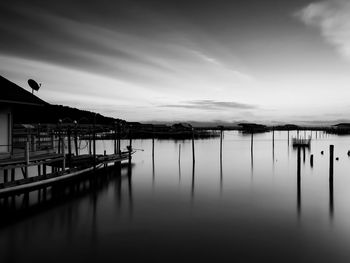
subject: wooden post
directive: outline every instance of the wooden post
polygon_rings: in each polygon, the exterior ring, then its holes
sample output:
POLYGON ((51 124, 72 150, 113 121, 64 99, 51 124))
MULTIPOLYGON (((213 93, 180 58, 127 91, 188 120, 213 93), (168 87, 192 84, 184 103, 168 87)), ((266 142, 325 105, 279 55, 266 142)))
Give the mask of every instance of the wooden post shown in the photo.
POLYGON ((51 137, 51 147, 53 151, 55 148, 54 140, 55 140, 54 134, 52 134, 51 137))
POLYGON ((154 160, 154 129, 152 125, 152 157, 154 160))
POLYGON ((288 137, 288 147, 290 145, 290 141, 289 130, 288 131, 287 135, 288 137))
POLYGON ((131 164, 131 160, 132 146, 132 136, 131 125, 129 128, 129 164, 131 164))
POLYGON ((253 151, 253 132, 251 132, 251 154, 253 151))
POLYGON ((275 161, 274 158, 274 153, 275 139, 274 131, 274 127, 273 126, 272 135, 272 151, 273 163, 275 161))
POLYGON ((334 145, 330 145, 330 155, 329 170, 329 180, 332 181, 333 181, 334 164, 334 145))
POLYGON ((41 166, 39 163, 37 167, 38 169, 38 176, 41 176, 41 166))
POLYGON ((310 159, 310 166, 313 167, 314 156, 315 155, 311 154, 310 159))
POLYGON ((62 153, 61 152, 61 126, 62 125, 58 124, 58 154, 62 153))
POLYGON ((46 176, 47 174, 47 168, 46 164, 43 164, 43 175, 46 176))
POLYGON ((28 140, 25 144, 25 172, 24 177, 27 178, 28 178, 28 171, 29 159, 30 161, 29 157, 30 153, 29 152, 30 144, 28 140))
POLYGON ((333 175, 334 169, 333 165, 334 161, 334 145, 330 145, 330 157, 329 174, 329 198, 330 214, 331 218, 333 217, 334 209, 334 203, 333 186, 333 175))
POLYGON ((89 127, 88 133, 88 137, 89 151, 89 155, 91 156, 92 155, 92 151, 91 138, 91 131, 89 127))
POLYGON ((178 160, 179 165, 181 161, 181 144, 179 144, 179 149, 178 160))
POLYGON ((96 133, 95 129, 96 121, 96 113, 94 117, 93 130, 93 160, 94 168, 96 168, 96 133))
POLYGON ((68 127, 67 132, 68 148, 68 162, 70 163, 72 151, 71 150, 71 129, 72 128, 68 127))
POLYGON ((38 143, 38 147, 39 151, 41 147, 41 136, 40 131, 41 133, 41 129, 40 122, 37 126, 37 133, 38 143))
POLYGON ((195 163, 195 152, 194 137, 194 129, 192 126, 192 150, 193 164, 195 163))
POLYGON ((75 125, 74 136, 75 152, 76 156, 80 155, 79 154, 78 145, 78 138, 77 125, 75 125))
POLYGON ((4 183, 7 183, 8 181, 8 171, 6 168, 4 171, 4 183))
POLYGON ((220 160, 222 160, 222 150, 223 136, 223 130, 224 129, 220 128, 220 160))
POLYGON ((62 166, 62 170, 65 171, 66 165, 65 149, 65 142, 63 138, 62 143, 62 153, 63 157, 62 166))
POLYGON ((13 169, 15 168, 11 169, 11 181, 15 181, 15 169, 13 169))
POLYGON ((121 137, 121 124, 119 120, 117 122, 117 137, 118 135, 117 140, 117 153, 120 154, 121 152, 121 141, 120 143, 121 137))
POLYGON ((37 139, 33 134, 32 146, 32 150, 33 152, 37 151, 37 139))
POLYGON ((117 130, 115 122, 114 125, 114 154, 117 154, 117 130))
POLYGON ((253 143, 254 137, 253 139, 254 134, 252 129, 251 134, 251 171, 253 176, 253 143))

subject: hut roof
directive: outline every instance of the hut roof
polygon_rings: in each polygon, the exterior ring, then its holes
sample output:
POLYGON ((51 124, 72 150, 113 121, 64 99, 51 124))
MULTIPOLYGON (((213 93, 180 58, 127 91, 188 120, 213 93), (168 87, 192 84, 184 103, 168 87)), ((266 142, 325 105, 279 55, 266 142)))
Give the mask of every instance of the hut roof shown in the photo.
POLYGON ((17 104, 39 106, 47 105, 49 103, 47 103, 19 86, 5 78, 1 76, 0 77, 0 92, 1 90, 0 99, 0 103, 11 104, 17 104))

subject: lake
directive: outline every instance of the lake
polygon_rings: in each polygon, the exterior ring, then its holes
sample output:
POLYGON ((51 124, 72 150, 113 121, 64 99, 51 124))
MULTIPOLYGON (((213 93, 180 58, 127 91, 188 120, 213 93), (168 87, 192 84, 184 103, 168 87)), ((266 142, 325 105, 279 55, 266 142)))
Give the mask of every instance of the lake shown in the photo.
MULTIPOLYGON (((299 185, 297 177, 297 150, 292 147, 286 131, 276 131, 274 145, 272 141, 272 133, 255 134, 253 148, 251 152, 251 136, 234 131, 225 131, 223 141, 222 158, 220 162, 220 138, 195 140, 195 166, 192 161, 192 141, 155 140, 153 160, 152 155, 152 140, 133 140, 133 147, 138 150, 133 156, 131 168, 126 165, 119 170, 115 167, 111 167, 69 187, 50 188, 44 193, 33 192, 28 196, 18 196, 12 200, 1 200, 1 218, 6 218, 0 227, 0 262, 111 262, 119 260, 123 262, 200 262, 350 262, 350 222, 350 158, 347 154, 350 149, 350 136, 327 135, 321 132, 305 132, 305 136, 312 136, 311 148, 301 152, 301 169, 299 185), (334 144, 334 157, 340 157, 334 163, 334 185, 329 184, 329 147, 334 144), (310 154, 314 154, 314 165, 310 165, 310 154), (181 155, 179 159, 179 145, 181 145, 181 155)), ((111 154, 113 150, 113 141, 98 141, 97 149, 100 154, 105 150, 111 154)), ((129 141, 122 141, 123 149, 129 141)), ((290 132, 290 137, 296 136, 296 132, 290 132)), ((86 151, 83 141, 81 148, 86 151)))

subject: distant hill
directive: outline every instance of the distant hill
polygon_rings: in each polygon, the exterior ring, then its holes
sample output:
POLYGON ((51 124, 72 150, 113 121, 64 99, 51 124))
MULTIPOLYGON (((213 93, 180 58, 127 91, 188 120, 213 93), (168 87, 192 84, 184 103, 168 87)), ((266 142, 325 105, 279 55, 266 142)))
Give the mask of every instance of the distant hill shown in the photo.
POLYGON ((95 118, 97 124, 113 124, 116 120, 115 118, 107 117, 103 116, 103 115, 92 112, 69 107, 67 106, 46 104, 46 105, 38 107, 18 106, 14 108, 14 122, 17 123, 58 123, 59 119, 61 119, 63 123, 69 123, 75 120, 81 123, 93 123, 96 114, 96 120, 95 118))
POLYGON ((97 124, 112 124, 116 119, 92 112, 69 107, 60 105, 52 105, 42 100, 38 97, 2 76, 0 76, 0 88, 1 92, 0 97, 0 106, 11 107, 14 114, 14 124, 43 123, 50 123, 55 124, 61 119, 63 123, 70 123, 75 120, 81 123, 94 123, 95 120, 97 124))

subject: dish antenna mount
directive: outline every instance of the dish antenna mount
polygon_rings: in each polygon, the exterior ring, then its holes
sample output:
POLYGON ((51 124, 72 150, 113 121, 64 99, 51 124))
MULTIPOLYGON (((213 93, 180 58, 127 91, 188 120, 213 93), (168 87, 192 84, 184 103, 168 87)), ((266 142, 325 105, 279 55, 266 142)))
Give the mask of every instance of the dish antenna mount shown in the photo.
POLYGON ((41 85, 41 83, 39 84, 34 80, 33 79, 29 79, 28 81, 28 85, 32 88, 32 95, 34 92, 34 90, 37 91, 40 89, 41 85))

